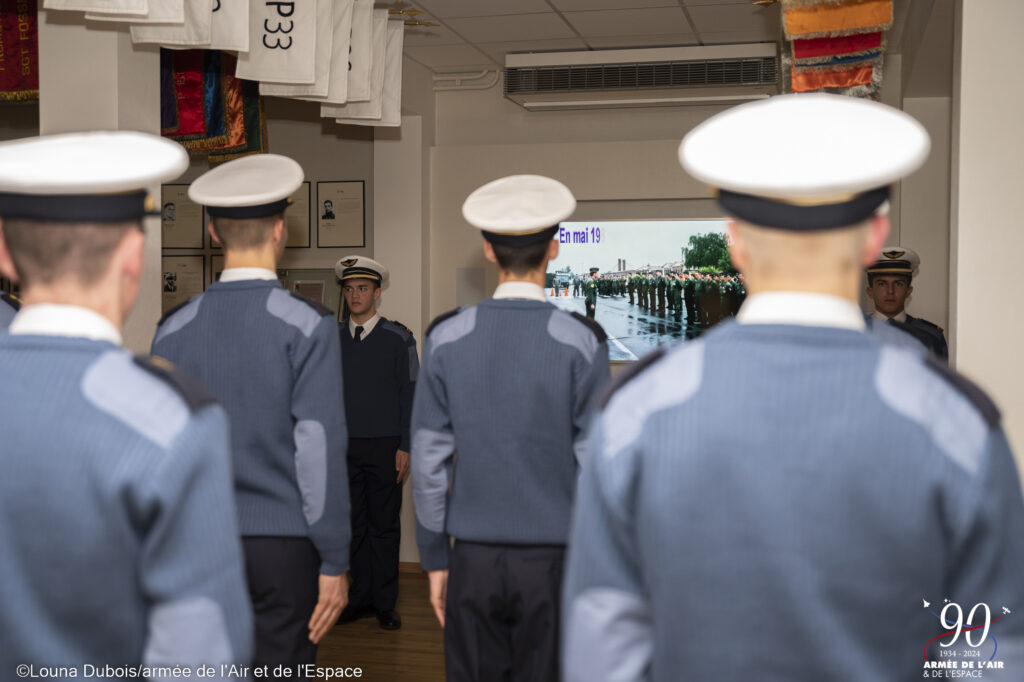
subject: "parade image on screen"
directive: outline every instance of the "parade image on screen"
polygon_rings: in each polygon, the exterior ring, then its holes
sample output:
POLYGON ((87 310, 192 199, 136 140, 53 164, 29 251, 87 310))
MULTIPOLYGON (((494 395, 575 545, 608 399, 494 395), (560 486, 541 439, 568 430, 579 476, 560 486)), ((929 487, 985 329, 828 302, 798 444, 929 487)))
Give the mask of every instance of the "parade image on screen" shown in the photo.
POLYGON ((546 290, 549 301, 562 309, 593 317, 603 328, 608 336, 610 359, 614 361, 634 361, 661 345, 697 336, 724 318, 735 314, 745 295, 742 280, 728 261, 726 220, 693 220, 649 221, 608 221, 564 222, 555 237, 560 243, 559 257, 547 265, 546 290))

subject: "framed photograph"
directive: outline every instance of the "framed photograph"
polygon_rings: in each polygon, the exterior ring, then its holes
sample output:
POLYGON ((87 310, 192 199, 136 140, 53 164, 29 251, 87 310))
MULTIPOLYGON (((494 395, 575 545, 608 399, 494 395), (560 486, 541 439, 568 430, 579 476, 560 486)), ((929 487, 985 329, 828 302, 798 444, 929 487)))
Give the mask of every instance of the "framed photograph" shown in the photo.
POLYGON ((205 290, 205 257, 201 255, 185 255, 181 256, 162 256, 162 310, 165 312, 205 290))
POLYGON ((288 233, 286 248, 309 248, 311 244, 310 227, 310 203, 311 183, 307 180, 291 197, 292 202, 285 212, 285 220, 288 233))
POLYGON ((211 283, 219 281, 222 272, 225 266, 225 257, 221 255, 211 255, 211 271, 209 281, 211 283))
POLYGON ((342 298, 340 286, 333 268, 314 269, 300 268, 278 269, 279 278, 284 288, 308 299, 322 304, 335 311, 340 311, 342 298))
POLYGON ((364 181, 324 181, 317 183, 317 203, 315 207, 318 218, 317 246, 321 248, 344 247, 365 247, 365 220, 364 203, 365 185, 364 181))
POLYGON ((188 184, 164 184, 161 189, 162 248, 173 248, 203 249, 204 218, 202 206, 191 201, 187 195, 188 184))

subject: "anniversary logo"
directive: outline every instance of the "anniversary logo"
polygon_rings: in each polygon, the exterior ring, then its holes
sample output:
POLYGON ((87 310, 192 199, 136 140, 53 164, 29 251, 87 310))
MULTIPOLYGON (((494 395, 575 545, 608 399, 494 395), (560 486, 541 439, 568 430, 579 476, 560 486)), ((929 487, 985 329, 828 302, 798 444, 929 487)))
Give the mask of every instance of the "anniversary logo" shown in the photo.
POLYGON ((993 628, 995 624, 1012 615, 1012 610, 1003 604, 995 614, 987 603, 978 603, 971 605, 965 616, 965 607, 948 599, 943 600, 941 610, 937 611, 928 600, 922 599, 923 607, 931 617, 937 619, 942 631, 923 645, 923 678, 958 679, 984 679, 987 672, 1005 679, 1006 662, 997 657, 999 646, 993 628))

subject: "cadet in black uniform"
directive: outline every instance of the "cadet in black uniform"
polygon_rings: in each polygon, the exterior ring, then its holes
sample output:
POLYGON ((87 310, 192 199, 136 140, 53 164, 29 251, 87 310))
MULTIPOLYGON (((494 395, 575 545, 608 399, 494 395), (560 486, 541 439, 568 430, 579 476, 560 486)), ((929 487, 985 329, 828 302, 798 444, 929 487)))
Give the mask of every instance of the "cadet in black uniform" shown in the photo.
POLYGON ((391 630, 401 628, 401 619, 395 608, 398 591, 398 570, 401 533, 400 515, 403 483, 409 470, 409 428, 415 383, 419 366, 414 336, 405 326, 377 314, 377 303, 390 274, 384 266, 370 258, 351 256, 340 260, 335 267, 350 314, 340 327, 346 420, 349 427, 348 466, 352 525, 351 566, 353 578, 349 605, 340 621, 347 622, 375 614, 382 629, 391 630))
POLYGON ((872 317, 881 322, 895 321, 902 323, 901 329, 909 333, 920 341, 939 358, 948 359, 948 349, 942 328, 926 320, 908 315, 905 311, 906 300, 913 291, 912 282, 913 273, 920 264, 920 258, 913 250, 902 247, 889 247, 882 250, 877 261, 867 269, 868 286, 866 292, 873 302, 875 309, 872 317))

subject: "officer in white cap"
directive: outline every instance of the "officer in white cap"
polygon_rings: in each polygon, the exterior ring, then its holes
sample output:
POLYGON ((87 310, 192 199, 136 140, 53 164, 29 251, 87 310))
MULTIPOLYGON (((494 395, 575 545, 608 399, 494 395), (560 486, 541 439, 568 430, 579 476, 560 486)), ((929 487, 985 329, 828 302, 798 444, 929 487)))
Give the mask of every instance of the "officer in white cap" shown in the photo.
POLYGON ((905 312, 906 301, 913 291, 912 278, 921 262, 918 254, 907 247, 884 247, 878 255, 877 260, 866 269, 868 286, 866 292, 873 302, 875 309, 871 316, 874 320, 881 323, 898 323, 899 328, 909 333, 939 357, 948 359, 948 349, 942 328, 924 319, 911 316, 905 312))
POLYGON ((474 191, 462 205, 465 220, 482 231, 484 256, 497 265, 499 284, 492 298, 436 318, 427 331, 413 412, 412 472, 421 563, 430 578, 431 602, 445 631, 446 676, 449 682, 517 679, 539 681, 558 680, 559 598, 570 511, 579 469, 589 461, 583 444, 593 396, 609 376, 607 340, 598 324, 580 314, 564 312, 548 302, 543 288, 548 262, 558 256, 557 228, 575 209, 576 201, 567 187, 553 178, 519 174, 493 181, 474 191))
POLYGON ((351 566, 353 585, 341 623, 375 615, 382 629, 393 630, 401 627, 401 619, 396 610, 401 529, 400 515, 404 480, 408 474, 410 443, 409 431, 413 397, 419 365, 414 335, 404 325, 381 316, 377 311, 382 290, 390 280, 387 268, 371 258, 352 255, 340 259, 335 266, 348 313, 340 324, 341 355, 343 364, 346 418, 349 430, 347 458, 352 519, 351 566))
MULTIPOLYGON (((255 665, 275 667, 315 664, 317 643, 336 621, 347 601, 350 530, 341 360, 336 321, 330 310, 283 289, 275 272, 288 236, 283 215, 290 197, 301 185, 305 174, 296 162, 284 156, 267 154, 244 157, 215 168, 191 183, 188 197, 207 208, 210 236, 225 248, 225 268, 218 282, 168 314, 159 322, 152 351, 181 365, 208 387, 230 416, 236 501, 256 630, 255 665)), ((288 675, 298 678, 302 673, 291 667, 288 675)))
POLYGON ((134 355, 122 347, 121 326, 134 305, 142 279, 144 240, 142 220, 152 202, 145 188, 177 178, 189 165, 181 146, 152 135, 129 132, 99 132, 30 138, 0 144, 0 275, 20 283, 23 305, 0 340, 0 382, 7 402, 0 414, 0 585, 0 678, 45 676, 44 666, 69 666, 77 677, 91 666, 215 666, 215 678, 224 679, 221 664, 248 664, 251 656, 251 621, 233 507, 226 414, 194 380, 156 358, 134 355))
MULTIPOLYGON (((903 112, 871 101, 821 94, 781 96, 724 111, 691 130, 680 147, 681 164, 691 175, 717 189, 720 205, 732 216, 730 253, 750 292, 734 321, 724 321, 695 340, 649 356, 614 384, 592 426, 591 465, 584 469, 575 513, 566 583, 565 680, 761 680, 912 679, 941 654, 937 639, 948 630, 921 600, 959 602, 965 613, 981 602, 997 609, 1024 603, 1024 503, 1013 459, 995 407, 984 392, 927 354, 896 347, 867 332, 857 299, 862 269, 874 261, 889 231, 881 212, 890 184, 918 169, 928 153, 929 139, 922 126, 903 112)), ((1024 668, 1024 618, 999 622, 999 655, 1014 680, 1024 668)))

